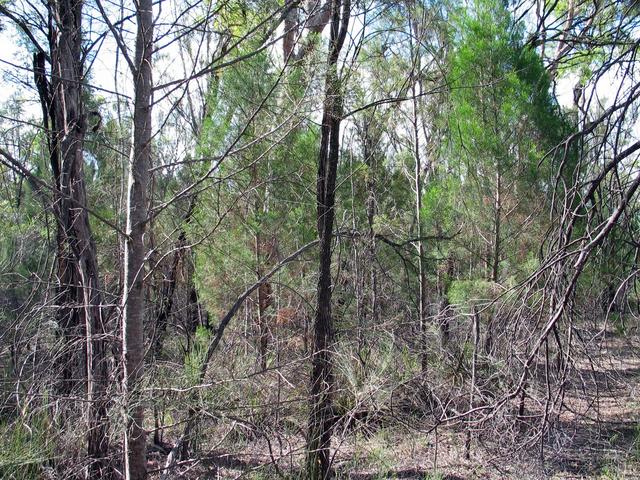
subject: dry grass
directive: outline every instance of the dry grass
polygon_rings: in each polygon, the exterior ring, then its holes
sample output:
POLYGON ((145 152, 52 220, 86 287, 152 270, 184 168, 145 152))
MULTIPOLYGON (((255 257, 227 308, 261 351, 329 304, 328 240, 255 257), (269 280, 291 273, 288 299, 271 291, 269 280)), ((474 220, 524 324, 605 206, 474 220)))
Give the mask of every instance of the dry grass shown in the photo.
MULTIPOLYGON (((392 419, 363 427, 364 423, 342 431, 334 440, 334 469, 336 479, 447 479, 451 480, 498 479, 536 480, 541 479, 640 479, 640 399, 638 395, 640 375, 639 335, 625 336, 606 331, 589 353, 590 360, 575 362, 576 367, 568 381, 562 412, 544 437, 544 458, 540 456, 542 442, 525 443, 526 432, 515 431, 512 437, 501 436, 498 430, 474 433, 469 460, 465 459, 465 430, 459 425, 428 431, 421 420, 401 426, 392 419)), ((236 421, 226 419, 205 424, 203 432, 208 440, 219 439, 216 443, 205 444, 198 459, 181 463, 176 472, 189 479, 222 478, 266 479, 271 478, 304 479, 301 470, 304 460, 303 418, 286 421, 297 424, 298 431, 284 433, 272 424, 272 434, 246 435, 246 429, 236 421)), ((163 457, 157 454, 149 468, 156 469, 162 464, 163 457)))

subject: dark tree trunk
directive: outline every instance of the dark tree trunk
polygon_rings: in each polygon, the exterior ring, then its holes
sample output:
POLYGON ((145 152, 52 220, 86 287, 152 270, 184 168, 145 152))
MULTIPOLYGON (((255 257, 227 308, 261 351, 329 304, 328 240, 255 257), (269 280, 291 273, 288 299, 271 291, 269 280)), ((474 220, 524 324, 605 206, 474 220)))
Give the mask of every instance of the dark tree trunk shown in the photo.
MULTIPOLYGON (((258 311, 257 322, 259 341, 259 364, 261 370, 266 370, 269 344, 269 331, 266 310, 270 304, 271 293, 269 283, 265 283, 259 287, 257 291, 258 295, 258 311)), ((262 266, 261 237, 259 233, 255 235, 255 250, 257 266, 256 272, 258 281, 264 274, 262 266)))
POLYGON ((454 276, 454 259, 449 255, 446 260, 446 268, 445 272, 439 273, 438 290, 439 301, 437 307, 438 311, 437 313, 440 332, 441 347, 443 350, 443 354, 448 347, 451 333, 450 322, 450 306, 448 298, 448 291, 450 283, 454 276))
POLYGON ((331 352, 334 335, 334 329, 331 308, 332 286, 331 271, 331 250, 334 216, 336 179, 339 156, 340 126, 342 111, 342 92, 337 73, 337 63, 347 32, 350 15, 350 0, 332 0, 332 15, 321 137, 317 179, 317 224, 320 246, 317 308, 314 326, 314 342, 312 356, 312 364, 308 437, 307 478, 314 480, 324 479, 329 476, 332 421, 332 402, 333 380, 331 352))
POLYGON ((45 72, 45 55, 41 52, 34 55, 34 77, 43 110, 43 118, 56 194, 53 210, 57 221, 56 239, 57 247, 58 303, 62 307, 58 310, 57 318, 66 341, 65 353, 62 357, 60 392, 68 394, 74 389, 76 372, 81 372, 85 379, 87 432, 87 452, 90 460, 86 474, 88 478, 110 478, 112 473, 108 463, 108 426, 106 390, 108 379, 105 339, 106 334, 102 312, 102 297, 99 277, 96 246, 93 239, 88 215, 84 168, 83 146, 86 129, 86 117, 82 101, 83 67, 82 36, 82 1, 58 0, 48 5, 50 15, 56 22, 50 21, 49 40, 51 64, 51 82, 47 80, 45 72), (74 349, 74 344, 84 344, 84 352, 74 349))
MULTIPOLYGON (((270 282, 264 282, 257 290, 257 299, 258 313, 256 322, 258 333, 258 358, 259 368, 264 371, 267 367, 270 329, 269 329, 267 309, 271 306, 272 298, 272 290, 270 282)), ((271 257, 263 251, 263 239, 261 233, 257 232, 254 239, 257 281, 264 275, 264 266, 271 257)), ((257 204, 256 211, 260 211, 257 204)))
MULTIPOLYGON (((186 268, 185 263, 190 262, 191 249, 187 242, 187 236, 186 227, 190 224, 197 200, 197 195, 194 195, 190 198, 187 210, 184 215, 181 228, 173 250, 175 251, 168 274, 162 281, 163 283, 160 289, 160 299, 156 317, 156 322, 154 335, 152 339, 153 351, 153 359, 158 358, 161 354, 166 333, 170 319, 173 313, 173 308, 175 301, 175 294, 178 282, 180 267, 186 268)), ((185 278, 185 282, 188 292, 192 288, 193 284, 192 268, 189 268, 185 278)))

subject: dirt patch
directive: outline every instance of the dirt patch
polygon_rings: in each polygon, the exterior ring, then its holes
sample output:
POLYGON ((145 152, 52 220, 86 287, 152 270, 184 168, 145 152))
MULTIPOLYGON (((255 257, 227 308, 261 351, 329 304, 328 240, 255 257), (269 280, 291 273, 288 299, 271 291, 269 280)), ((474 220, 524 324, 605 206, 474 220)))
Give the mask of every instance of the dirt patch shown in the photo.
MULTIPOLYGON (((640 342, 638 336, 623 336, 608 332, 593 333, 594 340, 582 361, 576 361, 567 380, 561 409, 544 430, 532 432, 516 422, 511 430, 473 432, 467 459, 467 435, 463 424, 440 428, 436 431, 424 427, 417 417, 414 425, 386 423, 377 424, 374 428, 352 429, 334 440, 333 464, 335 478, 360 480, 405 479, 438 480, 505 479, 528 480, 553 479, 640 479, 640 396, 640 342)), ((235 478, 266 479, 271 478, 303 479, 305 438, 299 433, 278 436, 271 439, 261 438, 225 445, 203 454, 196 460, 181 463, 176 469, 177 478, 199 479, 214 478, 218 479, 235 478)), ((222 422, 206 433, 207 438, 223 438, 230 427, 222 422)))

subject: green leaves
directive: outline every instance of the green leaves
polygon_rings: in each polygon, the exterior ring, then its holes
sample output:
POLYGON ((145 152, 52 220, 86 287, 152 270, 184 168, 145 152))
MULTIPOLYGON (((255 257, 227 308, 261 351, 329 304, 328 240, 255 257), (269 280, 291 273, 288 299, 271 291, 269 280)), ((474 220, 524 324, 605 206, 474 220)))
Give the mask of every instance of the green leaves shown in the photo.
POLYGON ((477 0, 468 11, 458 12, 454 17, 456 35, 450 59, 449 82, 451 86, 450 103, 445 122, 449 130, 448 140, 441 146, 441 152, 458 182, 449 182, 451 205, 465 221, 466 228, 460 241, 478 267, 470 267, 470 272, 484 271, 487 278, 496 276, 503 281, 514 275, 524 275, 520 268, 524 261, 523 254, 537 243, 536 237, 543 229, 533 227, 544 220, 537 214, 553 189, 550 162, 543 162, 544 155, 563 138, 570 129, 562 117, 550 90, 550 80, 537 53, 522 42, 522 27, 516 24, 502 2, 494 0, 477 0))
POLYGON ((189 385, 196 385, 200 380, 200 372, 206 357, 211 335, 210 331, 206 328, 202 326, 198 326, 196 330, 195 335, 191 349, 187 352, 184 363, 185 374, 189 385))

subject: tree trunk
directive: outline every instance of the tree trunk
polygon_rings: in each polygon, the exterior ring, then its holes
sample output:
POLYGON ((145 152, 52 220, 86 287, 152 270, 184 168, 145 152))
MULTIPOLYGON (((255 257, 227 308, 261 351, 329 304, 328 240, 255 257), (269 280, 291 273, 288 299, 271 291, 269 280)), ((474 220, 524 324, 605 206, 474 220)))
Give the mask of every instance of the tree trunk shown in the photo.
MULTIPOLYGON (((366 187, 367 197, 365 202, 368 229, 365 240, 362 271, 361 275, 356 272, 356 277, 363 277, 356 282, 363 291, 360 310, 358 330, 358 355, 362 366, 363 372, 366 371, 366 360, 368 356, 367 333, 370 327, 378 324, 379 314, 378 289, 378 280, 376 263, 377 253, 377 244, 375 228, 375 217, 377 213, 377 184, 376 184, 378 144, 380 138, 378 123, 375 118, 375 108, 373 114, 364 120, 362 131, 363 155, 367 171, 366 187), (366 291, 368 276, 369 292, 366 291)), ((354 223, 354 230, 357 229, 354 223)))
MULTIPOLYGON (((473 348, 471 370, 471 378, 469 398, 469 412, 473 411, 476 379, 476 375, 478 351, 478 345, 480 337, 480 319, 475 304, 472 310, 472 328, 473 348)), ((471 430, 472 426, 471 412, 465 421, 467 422, 466 429, 465 452, 465 459, 470 460, 471 440, 472 434, 471 430)))
POLYGON ((501 194, 502 184, 502 179, 500 169, 500 165, 498 165, 498 170, 496 174, 496 190, 494 202, 494 237, 491 270, 491 281, 497 283, 499 279, 499 270, 501 251, 502 247, 501 242, 502 198, 501 194))
POLYGON ((438 321, 440 332, 441 347, 444 353, 448 346, 451 332, 450 325, 450 306, 448 298, 448 292, 450 283, 454 276, 454 259, 449 255, 446 259, 446 269, 444 273, 439 273, 438 288, 438 292, 439 300, 437 309, 438 321))
POLYGON ((422 210, 422 189, 423 183, 422 179, 419 137, 417 104, 416 93, 414 83, 413 90, 413 118, 414 150, 415 168, 414 172, 415 178, 415 204, 416 226, 416 246, 418 257, 418 320, 420 332, 421 365, 423 372, 427 370, 428 360, 426 340, 427 328, 426 315, 427 305, 426 272, 424 262, 424 247, 422 239, 421 241, 422 233, 421 210, 422 210))
POLYGON ((340 126, 342 111, 342 92, 337 73, 337 63, 347 32, 350 15, 350 0, 333 0, 329 52, 328 57, 317 181, 317 225, 320 245, 317 308, 314 326, 314 343, 312 355, 312 365, 308 435, 307 478, 311 480, 326 479, 329 475, 332 420, 332 403, 333 377, 331 361, 331 353, 334 331, 331 309, 332 286, 331 271, 331 250, 334 216, 336 179, 339 156, 340 126))
POLYGON ((365 128, 364 154, 365 158, 365 162, 368 168, 368 175, 366 183, 367 194, 366 207, 368 231, 368 253, 367 263, 369 261, 371 290, 370 311, 370 318, 373 325, 376 325, 378 321, 378 298, 376 261, 377 253, 375 233, 375 217, 377 214, 377 196, 376 171, 378 167, 377 160, 377 142, 379 142, 379 133, 375 120, 372 115, 372 119, 367 121, 365 128), (370 131, 375 129, 375 132, 370 131))
POLYGON ((144 419, 144 408, 141 402, 140 388, 143 374, 144 340, 144 330, 143 326, 145 303, 143 284, 146 249, 144 239, 147 217, 147 189, 151 159, 152 65, 153 29, 152 0, 140 0, 137 11, 137 32, 134 70, 135 93, 133 127, 133 142, 128 173, 127 222, 124 252, 124 284, 122 306, 123 310, 122 327, 125 402, 127 426, 124 441, 125 478, 129 480, 137 480, 147 478, 146 466, 144 419))
MULTIPOLYGON (((269 333, 266 310, 270 304, 270 283, 265 283, 258 288, 258 314, 257 319, 259 351, 258 355, 259 365, 260 369, 264 371, 267 367, 268 345, 269 333)), ((257 281, 265 274, 262 266, 263 257, 262 250, 262 241, 260 233, 258 231, 255 235, 255 252, 257 281)))
POLYGON ((58 301, 61 306, 57 317, 67 343, 66 353, 63 357, 61 392, 70 394, 74 386, 74 370, 81 371, 86 381, 87 452, 89 459, 87 478, 110 478, 112 473, 108 464, 108 425, 106 389, 108 378, 106 355, 104 322, 102 316, 102 299, 96 249, 93 239, 88 215, 84 168, 83 146, 86 129, 86 117, 82 101, 83 63, 82 38, 82 1, 60 0, 48 5, 50 13, 57 21, 48 32, 51 62, 51 83, 46 79, 45 56, 43 51, 34 55, 34 78, 40 98, 52 172, 57 193, 53 208, 57 222, 56 241, 57 245, 58 301), (71 346, 76 343, 84 344, 84 353, 77 351, 71 346), (81 334, 84 341, 77 342, 81 334))
MULTIPOLYGON (((261 370, 266 370, 269 345, 269 329, 267 313, 266 311, 271 304, 271 286, 268 282, 263 284, 258 288, 257 295, 257 299, 258 313, 256 321, 258 340, 258 363, 261 370)), ((271 256, 272 252, 264 251, 264 239, 261 232, 262 222, 259 222, 254 237, 254 244, 257 281, 264 276, 264 268, 271 256)), ((263 199, 260 198, 258 186, 259 184, 257 165, 254 164, 252 168, 252 182, 255 188, 256 193, 253 204, 253 210, 255 215, 268 212, 267 202, 268 194, 266 191, 263 199)))

